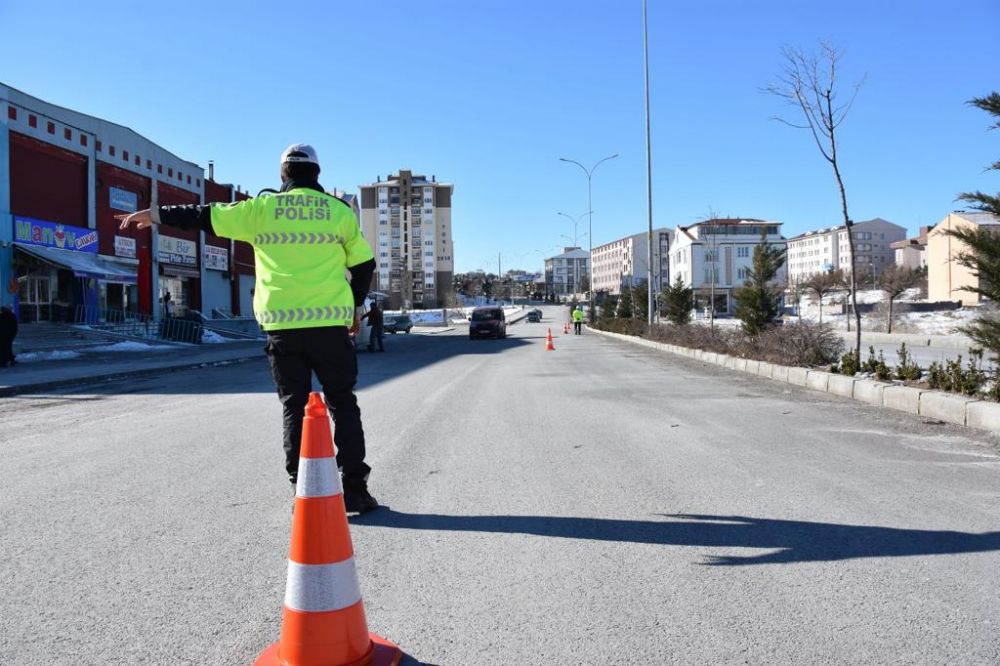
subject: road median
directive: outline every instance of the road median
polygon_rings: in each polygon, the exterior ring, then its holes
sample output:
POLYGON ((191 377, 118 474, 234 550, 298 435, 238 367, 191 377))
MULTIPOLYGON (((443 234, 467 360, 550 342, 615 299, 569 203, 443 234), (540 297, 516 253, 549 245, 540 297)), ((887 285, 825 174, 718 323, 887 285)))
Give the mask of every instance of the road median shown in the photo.
POLYGON ((779 365, 660 343, 633 336, 590 328, 588 331, 607 337, 656 349, 660 351, 698 360, 725 368, 812 390, 850 399, 870 405, 908 413, 953 424, 984 430, 1000 434, 1000 404, 962 395, 861 378, 835 374, 816 369, 779 365))

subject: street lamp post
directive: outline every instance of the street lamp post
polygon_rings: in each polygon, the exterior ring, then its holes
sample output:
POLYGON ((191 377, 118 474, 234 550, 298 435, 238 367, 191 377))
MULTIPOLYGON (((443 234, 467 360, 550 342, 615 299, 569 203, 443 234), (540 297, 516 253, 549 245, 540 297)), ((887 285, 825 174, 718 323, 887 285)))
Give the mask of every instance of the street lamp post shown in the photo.
POLYGON ((653 258, 653 224, 652 201, 651 161, 650 120, 649 75, 647 13, 647 1, 643 0, 643 7, 644 51, 646 138, 647 203, 648 227, 647 252, 647 265, 648 324, 652 326, 654 319, 653 270, 652 262, 653 258))
MULTIPOLYGON (((579 217, 575 218, 563 212, 560 212, 556 214, 567 218, 573 223, 574 229, 573 243, 574 247, 578 247, 578 239, 580 235, 577 230, 579 221, 585 216, 590 214, 589 212, 580 215, 579 217)), ((565 234, 560 236, 568 238, 565 234)), ((584 235, 589 235, 585 233, 584 235)))
POLYGON ((595 311, 593 283, 593 244, 592 221, 593 206, 592 205, 592 177, 594 172, 599 165, 605 162, 618 157, 617 153, 613 155, 602 159, 595 163, 589 170, 582 164, 574 160, 563 158, 559 158, 560 161, 576 164, 584 171, 588 179, 588 218, 589 226, 588 230, 589 242, 589 250, 590 254, 589 258, 590 268, 588 272, 588 284, 590 315, 591 319, 595 317, 595 311))

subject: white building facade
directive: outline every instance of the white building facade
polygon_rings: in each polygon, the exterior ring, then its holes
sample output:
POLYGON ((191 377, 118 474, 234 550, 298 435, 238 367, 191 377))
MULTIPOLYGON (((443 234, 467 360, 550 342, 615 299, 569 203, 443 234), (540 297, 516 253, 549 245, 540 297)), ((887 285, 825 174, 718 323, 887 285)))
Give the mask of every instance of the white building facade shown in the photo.
POLYGON ((567 247, 561 254, 545 259, 545 277, 546 293, 561 296, 580 293, 584 291, 590 275, 590 253, 577 247, 567 247))
MULTIPOLYGON (((781 236, 781 222, 752 219, 714 219, 687 226, 679 226, 676 230, 670 257, 670 284, 679 277, 685 285, 694 288, 696 307, 700 310, 708 307, 714 291, 715 311, 719 314, 733 314, 736 305, 733 292, 745 283, 752 267, 754 248, 763 242, 785 250, 787 241, 781 236)), ((783 282, 785 276, 784 266, 776 279, 783 282)))
POLYGON ((859 274, 878 277, 886 266, 896 263, 896 251, 893 244, 906 239, 906 228, 880 218, 870 220, 853 224, 851 228, 856 250, 856 259, 852 263, 846 228, 842 226, 807 232, 788 240, 788 272, 790 280, 802 282, 819 273, 839 269, 848 274, 855 265, 859 274))
MULTIPOLYGON (((606 292, 613 295, 620 294, 623 288, 632 287, 644 283, 648 280, 648 233, 644 232, 621 238, 593 248, 591 259, 593 270, 593 288, 595 292, 606 292)), ((669 276, 669 262, 672 232, 669 228, 654 229, 653 268, 653 289, 658 292, 665 286, 669 276)))
POLYGON ((451 206, 454 185, 402 170, 397 175, 388 175, 387 180, 361 186, 361 228, 373 251, 377 264, 372 290, 387 294, 389 308, 439 308, 451 294, 454 271, 451 206))

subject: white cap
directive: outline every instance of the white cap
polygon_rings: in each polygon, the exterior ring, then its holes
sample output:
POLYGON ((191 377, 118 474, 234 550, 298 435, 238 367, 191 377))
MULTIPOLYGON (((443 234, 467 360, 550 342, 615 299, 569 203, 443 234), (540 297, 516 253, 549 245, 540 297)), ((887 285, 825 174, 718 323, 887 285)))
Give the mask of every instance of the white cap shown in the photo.
POLYGON ((303 143, 298 143, 290 146, 284 151, 281 157, 281 164, 288 162, 293 163, 310 163, 319 165, 318 157, 315 150, 311 145, 303 143), (303 155, 292 155, 295 153, 300 153, 303 155))

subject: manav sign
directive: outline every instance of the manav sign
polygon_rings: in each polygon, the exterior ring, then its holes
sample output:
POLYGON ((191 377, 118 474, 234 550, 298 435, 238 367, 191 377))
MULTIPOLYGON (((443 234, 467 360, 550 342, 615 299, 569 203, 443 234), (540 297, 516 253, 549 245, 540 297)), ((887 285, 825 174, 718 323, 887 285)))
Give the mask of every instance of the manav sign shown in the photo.
POLYGON ((96 253, 98 248, 98 236, 95 230, 66 225, 19 216, 14 216, 14 241, 19 243, 61 249, 96 253))

